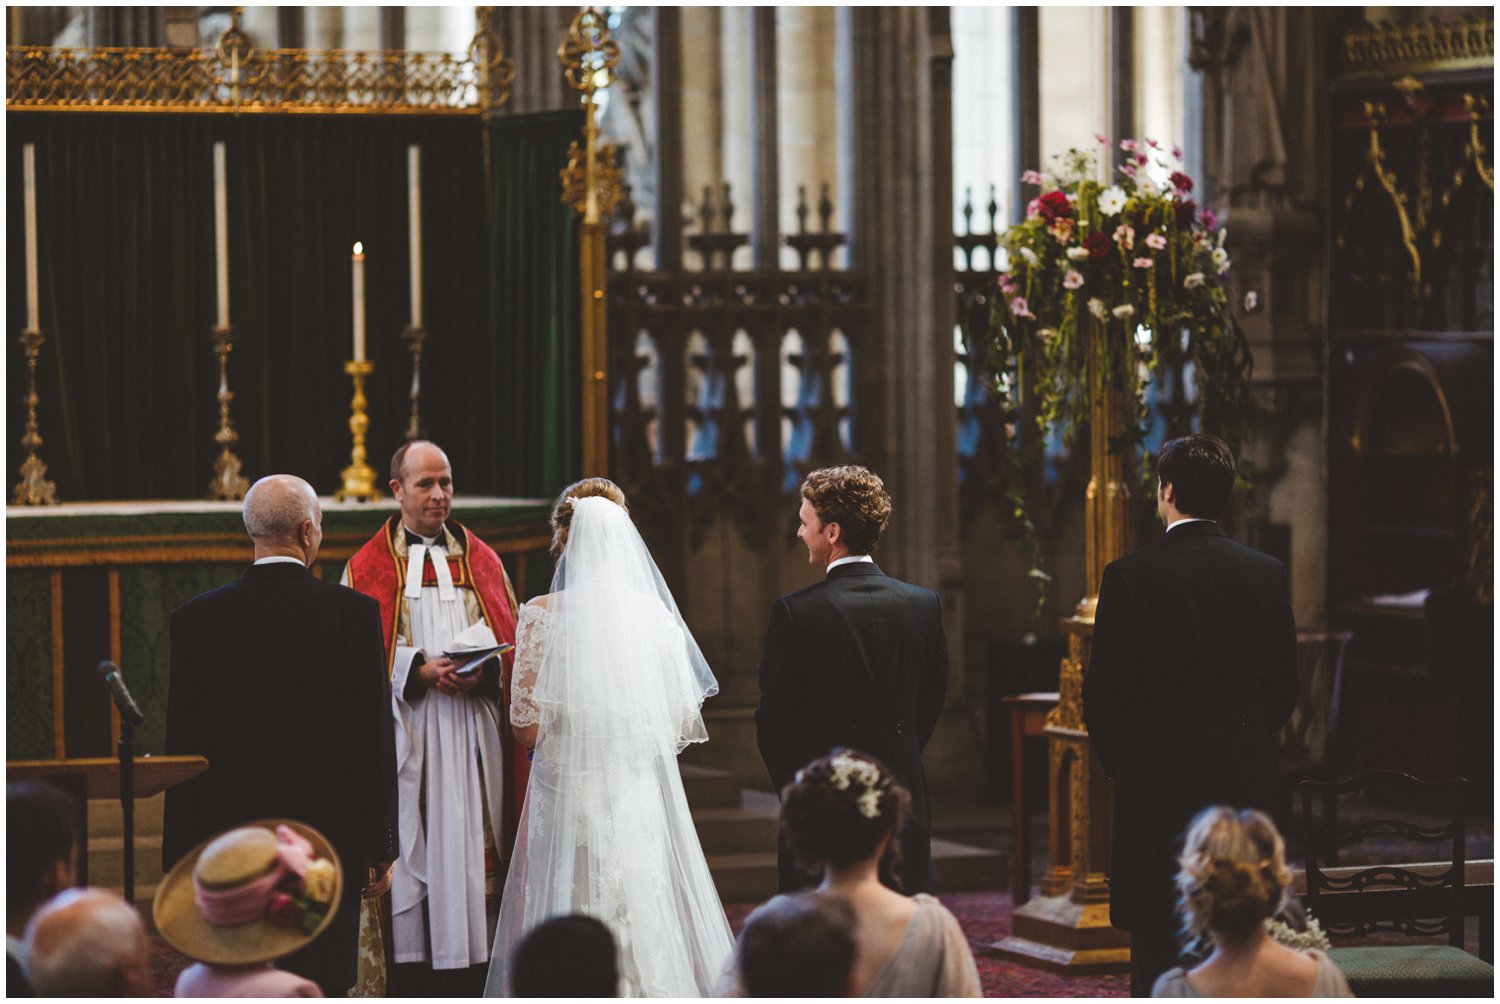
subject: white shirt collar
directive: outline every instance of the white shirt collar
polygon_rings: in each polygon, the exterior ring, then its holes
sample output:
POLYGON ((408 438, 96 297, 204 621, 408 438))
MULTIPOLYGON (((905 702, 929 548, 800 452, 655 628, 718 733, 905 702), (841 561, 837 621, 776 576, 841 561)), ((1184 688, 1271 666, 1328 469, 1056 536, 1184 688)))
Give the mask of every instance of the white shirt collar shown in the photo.
POLYGON ((403 520, 402 527, 404 531, 420 538, 425 546, 431 547, 440 540, 441 534, 429 537, 418 533, 407 526, 403 520))
POLYGON ((277 556, 268 556, 254 560, 254 565, 261 565, 275 563, 290 563, 300 565, 304 563, 295 557, 279 555, 277 556))
POLYGON ((851 555, 835 560, 827 565, 826 572, 831 572, 833 569, 842 565, 860 562, 866 562, 873 563, 873 556, 866 554, 861 555, 851 555))
POLYGON ((1191 522, 1216 522, 1207 518, 1193 517, 1185 517, 1171 522, 1166 528, 1166 532, 1169 533, 1175 528, 1180 525, 1191 522))

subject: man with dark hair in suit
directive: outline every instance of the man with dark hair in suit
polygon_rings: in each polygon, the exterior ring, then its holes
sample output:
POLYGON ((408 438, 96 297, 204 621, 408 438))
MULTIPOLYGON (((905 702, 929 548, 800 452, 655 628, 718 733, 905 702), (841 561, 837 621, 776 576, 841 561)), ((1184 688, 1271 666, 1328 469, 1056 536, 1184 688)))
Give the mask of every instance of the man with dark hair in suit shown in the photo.
POLYGON ((7 962, 6 995, 10 997, 35 996, 27 975, 27 957, 24 944, 25 927, 40 907, 51 897, 74 884, 77 855, 76 807, 69 796, 48 784, 22 781, 7 783, 6 838, 7 962))
MULTIPOLYGON (((802 484, 798 536, 807 548, 810 564, 827 571, 822 581, 776 600, 772 606, 760 671, 761 702, 756 712, 759 749, 775 787, 782 790, 803 765, 841 745, 883 760, 912 795, 912 818, 900 837, 902 864, 899 879, 883 873, 886 883, 909 893, 931 892, 930 805, 921 753, 936 726, 945 695, 949 659, 937 594, 884 575, 871 556, 890 517, 891 502, 881 479, 864 467, 846 466, 813 471, 802 484)), ((778 855, 781 892, 815 884, 815 878, 797 869, 785 844, 778 855)))
POLYGON ((394 730, 377 602, 352 590, 320 579, 310 571, 322 540, 320 504, 310 484, 291 475, 273 475, 254 483, 244 499, 244 524, 254 544, 255 562, 238 581, 196 597, 173 612, 166 747, 168 754, 202 754, 209 760, 209 770, 166 793, 162 865, 168 869, 203 840, 242 823, 277 817, 303 821, 328 836, 344 866, 343 895, 331 927, 311 945, 282 961, 282 967, 317 982, 326 996, 343 996, 355 981, 361 889, 368 874, 376 876, 365 893, 375 895, 385 887, 388 863, 394 859, 396 806, 394 730))
POLYGON ((1132 935, 1132 994, 1149 997, 1156 977, 1176 964, 1178 952, 1174 878, 1182 831, 1196 812, 1211 804, 1269 808, 1272 740, 1294 709, 1297 693, 1295 624, 1289 603, 1286 571, 1280 562, 1228 539, 1216 523, 1230 499, 1236 474, 1234 457, 1225 441, 1210 435, 1194 435, 1166 442, 1158 459, 1158 513, 1167 530, 1164 540, 1110 564, 1103 575, 1083 693, 1084 716, 1096 755, 1115 785, 1110 893, 1111 923, 1132 935))

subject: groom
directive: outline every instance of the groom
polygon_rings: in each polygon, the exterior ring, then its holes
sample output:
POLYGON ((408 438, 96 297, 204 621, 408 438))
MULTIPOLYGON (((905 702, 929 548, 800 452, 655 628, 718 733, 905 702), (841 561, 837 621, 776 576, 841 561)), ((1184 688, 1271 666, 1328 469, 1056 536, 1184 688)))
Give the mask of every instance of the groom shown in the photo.
MULTIPOLYGON (((891 502, 880 477, 862 466, 842 466, 813 471, 802 484, 798 537, 808 549, 809 563, 826 570, 825 580, 776 600, 772 606, 760 672, 761 701, 756 713, 759 749, 776 789, 782 790, 805 764, 841 745, 883 760, 912 795, 912 818, 901 836, 901 890, 908 893, 931 892, 930 809, 921 753, 937 724, 945 694, 949 660, 937 594, 884 575, 871 556, 891 514, 891 502)), ((814 883, 813 877, 797 869, 786 846, 779 850, 779 885, 782 892, 814 883)))

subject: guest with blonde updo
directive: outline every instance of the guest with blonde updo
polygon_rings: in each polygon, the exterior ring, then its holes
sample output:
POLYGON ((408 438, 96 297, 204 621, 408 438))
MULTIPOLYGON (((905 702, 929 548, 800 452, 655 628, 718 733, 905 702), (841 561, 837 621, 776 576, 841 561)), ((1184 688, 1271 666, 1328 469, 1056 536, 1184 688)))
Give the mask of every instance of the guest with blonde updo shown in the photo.
POLYGON ((1346 979, 1327 954, 1315 948, 1300 952, 1275 941, 1267 931, 1268 921, 1280 911, 1287 899, 1291 876, 1286 866, 1284 843, 1271 820, 1261 812, 1216 806, 1200 811, 1186 831, 1177 882, 1184 940, 1211 949, 1207 959, 1189 971, 1175 967, 1158 978, 1153 989, 1153 997, 1353 997, 1346 979))
MULTIPOLYGON (((853 912, 855 956, 849 995, 865 997, 979 997, 981 992, 976 964, 963 932, 954 916, 931 895, 904 896, 881 883, 881 864, 900 874, 899 835, 911 809, 911 796, 885 765, 867 755, 841 748, 808 764, 782 792, 781 836, 802 869, 823 876, 817 894, 846 902, 853 912)), ((778 910, 795 893, 779 895, 758 909, 754 916, 778 910)), ((742 977, 730 993, 743 997, 747 985, 742 977)), ((744 961, 745 935, 740 936, 739 961, 744 961)))

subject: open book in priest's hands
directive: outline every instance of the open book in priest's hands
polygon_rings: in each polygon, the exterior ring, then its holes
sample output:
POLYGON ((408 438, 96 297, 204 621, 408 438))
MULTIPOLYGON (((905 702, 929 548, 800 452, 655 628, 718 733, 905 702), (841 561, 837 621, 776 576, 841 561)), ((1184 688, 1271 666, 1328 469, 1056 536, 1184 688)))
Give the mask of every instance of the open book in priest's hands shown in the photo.
POLYGON ((481 621, 471 626, 453 638, 443 655, 457 664, 455 675, 468 676, 478 672, 483 664, 490 658, 511 651, 515 646, 510 643, 499 643, 488 625, 481 621))

